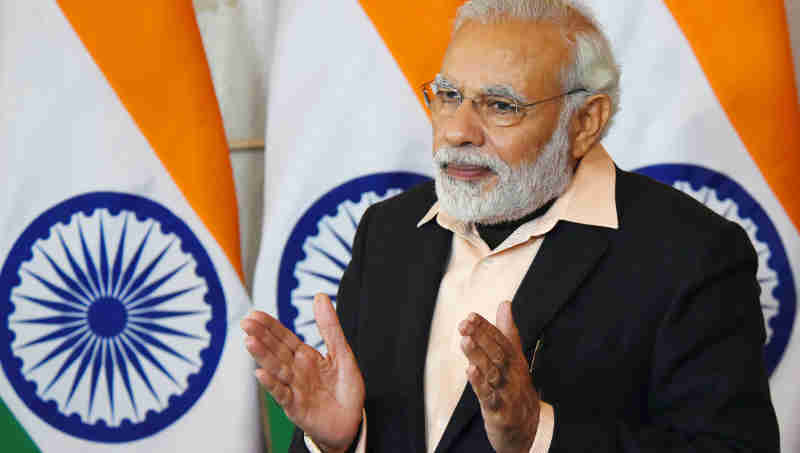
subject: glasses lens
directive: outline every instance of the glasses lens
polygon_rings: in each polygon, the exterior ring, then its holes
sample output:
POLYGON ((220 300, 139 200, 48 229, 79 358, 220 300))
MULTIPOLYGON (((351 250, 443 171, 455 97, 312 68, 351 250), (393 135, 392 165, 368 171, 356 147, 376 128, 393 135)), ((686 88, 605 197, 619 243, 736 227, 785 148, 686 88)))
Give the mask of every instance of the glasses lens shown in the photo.
POLYGON ((521 110, 516 102, 508 98, 492 96, 489 96, 480 103, 482 116, 488 124, 504 127, 513 125, 520 121, 524 114, 521 110))
POLYGON ((428 84, 423 87, 423 93, 427 104, 432 113, 438 115, 445 115, 453 113, 457 109, 461 102, 462 96, 457 90, 444 88, 433 86, 435 84, 428 84))
MULTIPOLYGON (((520 122, 525 113, 514 100, 508 98, 496 96, 480 96, 476 99, 469 98, 486 125, 505 127, 512 126, 520 122)), ((423 93, 428 107, 433 115, 440 116, 450 116, 454 114, 464 100, 462 93, 454 88, 438 86, 434 82, 423 86, 423 93)))

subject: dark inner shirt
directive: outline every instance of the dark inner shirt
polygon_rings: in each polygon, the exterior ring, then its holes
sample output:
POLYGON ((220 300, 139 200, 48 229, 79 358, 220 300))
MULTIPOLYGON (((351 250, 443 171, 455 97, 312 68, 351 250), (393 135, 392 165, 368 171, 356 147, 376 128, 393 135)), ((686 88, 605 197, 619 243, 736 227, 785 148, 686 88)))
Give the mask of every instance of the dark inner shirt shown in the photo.
POLYGON ((549 201, 542 206, 531 213, 519 219, 495 224, 476 224, 476 228, 480 236, 489 247, 492 250, 496 249, 510 234, 523 224, 544 214, 554 203, 555 199, 549 201))

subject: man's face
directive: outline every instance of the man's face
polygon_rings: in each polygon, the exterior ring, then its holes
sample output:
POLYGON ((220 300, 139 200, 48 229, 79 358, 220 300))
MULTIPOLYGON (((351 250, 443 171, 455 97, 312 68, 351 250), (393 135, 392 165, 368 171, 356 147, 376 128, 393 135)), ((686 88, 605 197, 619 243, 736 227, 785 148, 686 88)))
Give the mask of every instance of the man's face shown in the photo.
MULTIPOLYGON (((435 160, 440 168, 437 177, 437 192, 445 210, 450 211, 447 198, 473 198, 462 202, 471 203, 489 202, 492 206, 479 208, 474 216, 458 212, 447 212, 462 220, 492 223, 524 215, 548 200, 535 200, 532 206, 514 206, 532 201, 519 196, 519 188, 507 187, 511 184, 527 183, 535 185, 535 181, 519 181, 525 178, 537 177, 537 165, 566 167, 569 140, 567 124, 562 124, 557 144, 551 141, 559 123, 559 114, 564 101, 556 100, 538 105, 529 111, 519 124, 508 127, 493 126, 484 122, 470 100, 465 100, 452 116, 433 118, 435 160), (559 156, 544 156, 541 162, 537 162, 546 150, 559 156), (548 150, 548 144, 561 148, 548 150)), ((523 103, 530 103, 562 94, 561 72, 568 56, 568 49, 557 25, 510 21, 498 24, 465 23, 454 35, 444 59, 441 74, 445 81, 461 91, 468 98, 498 92, 513 93, 523 103)), ((541 193, 541 186, 527 188, 541 193)), ((563 169, 544 169, 546 174, 563 169)))

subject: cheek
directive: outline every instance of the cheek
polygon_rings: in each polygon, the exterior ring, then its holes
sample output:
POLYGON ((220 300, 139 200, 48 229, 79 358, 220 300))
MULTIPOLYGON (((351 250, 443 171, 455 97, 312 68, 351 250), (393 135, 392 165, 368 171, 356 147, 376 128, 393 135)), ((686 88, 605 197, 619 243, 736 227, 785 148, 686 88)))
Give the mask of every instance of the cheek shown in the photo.
POLYGON ((490 149, 499 157, 510 166, 515 167, 524 161, 534 160, 547 140, 541 140, 531 134, 515 134, 503 134, 493 137, 488 144, 490 149))
POLYGON ((443 132, 442 128, 437 125, 436 121, 432 120, 432 130, 433 148, 434 152, 446 143, 443 137, 443 132))
POLYGON ((515 166, 522 162, 531 162, 536 159, 541 151, 550 139, 557 126, 557 111, 548 112, 535 118, 526 119, 518 126, 506 128, 498 128, 490 137, 487 142, 498 156, 510 165, 515 166))

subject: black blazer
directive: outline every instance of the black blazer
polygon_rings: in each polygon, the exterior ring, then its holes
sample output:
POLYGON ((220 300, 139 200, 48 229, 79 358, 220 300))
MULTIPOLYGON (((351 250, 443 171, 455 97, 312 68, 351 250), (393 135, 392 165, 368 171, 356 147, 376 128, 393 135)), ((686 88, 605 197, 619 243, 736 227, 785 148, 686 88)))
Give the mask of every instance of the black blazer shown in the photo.
MULTIPOLYGON (((560 221, 545 239, 511 304, 527 358, 539 338, 541 342, 532 379, 543 400, 555 406, 556 426, 550 452, 621 452, 684 451, 688 452, 779 451, 778 428, 768 389, 763 353, 765 334, 756 278, 757 257, 743 229, 717 215, 683 193, 642 176, 617 170, 616 195, 619 230, 560 221)), ((366 383, 367 445, 370 452, 425 452, 423 377, 429 330, 439 285, 449 256, 452 234, 433 221, 417 228, 416 224, 436 200, 432 182, 370 207, 362 218, 354 241, 353 258, 340 285, 337 311, 366 383)), ((468 383, 435 452, 491 452, 477 400, 468 383)), ((290 451, 306 451, 298 431, 290 451)))

